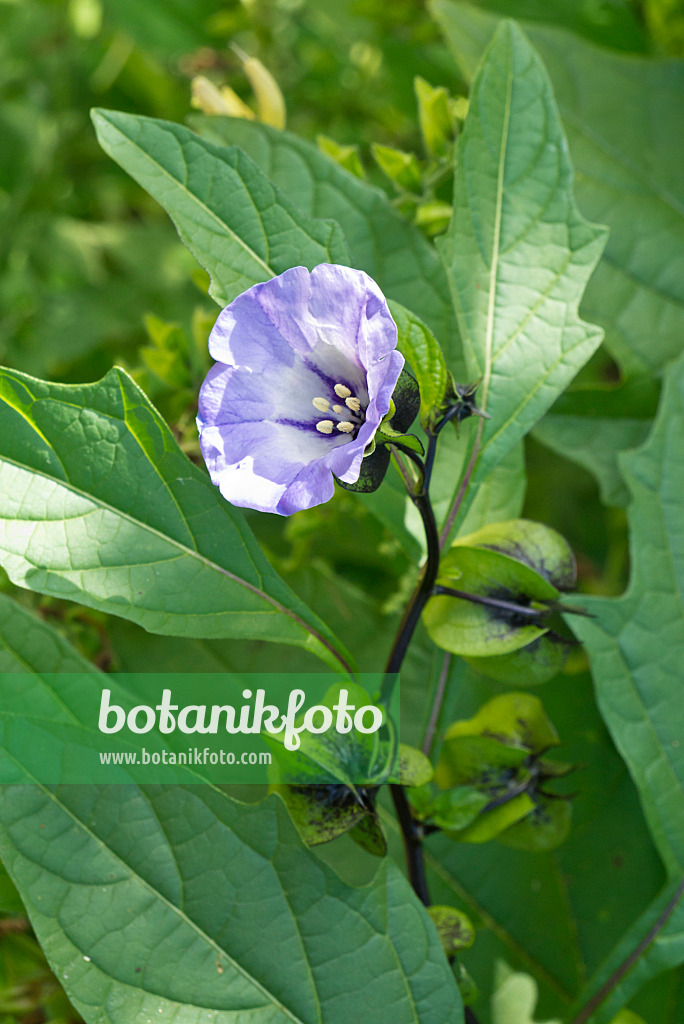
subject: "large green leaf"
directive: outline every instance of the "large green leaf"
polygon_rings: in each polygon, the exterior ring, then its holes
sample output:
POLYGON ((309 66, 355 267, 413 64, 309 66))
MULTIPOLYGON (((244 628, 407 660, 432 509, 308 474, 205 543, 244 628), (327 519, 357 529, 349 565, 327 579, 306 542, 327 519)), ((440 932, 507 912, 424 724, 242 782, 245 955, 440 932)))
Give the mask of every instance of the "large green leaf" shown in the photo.
POLYGON ((203 136, 218 144, 239 145, 304 214, 313 217, 334 218, 343 228, 353 266, 366 271, 380 286, 389 298, 399 301, 423 320, 433 331, 444 349, 450 369, 458 376, 462 368, 460 346, 446 278, 434 248, 417 229, 400 215, 383 192, 349 173, 311 144, 297 136, 245 120, 197 116, 191 122, 203 136))
POLYGON ((573 616, 572 627, 590 655, 598 702, 609 729, 637 784, 654 839, 670 873, 676 878, 684 872, 684 704, 681 698, 682 665, 684 658, 684 517, 681 510, 684 491, 684 358, 680 358, 669 370, 658 416, 648 441, 639 451, 621 456, 619 462, 633 500, 628 512, 631 534, 632 571, 629 587, 621 599, 588 598, 585 605, 595 618, 579 620, 573 616))
MULTIPOLYGON (((301 844, 279 798, 254 806, 241 805, 209 787, 62 787, 56 790, 27 785, 2 787, 0 806, 0 852, 25 900, 34 927, 55 972, 86 1021, 137 1024, 170 1012, 178 1022, 197 1022, 203 1012, 219 1024, 235 1024, 248 1012, 250 1020, 272 1024, 300 1021, 307 1024, 343 1024, 363 1008, 378 1022, 416 1024, 462 1024, 459 996, 434 927, 395 865, 386 861, 370 885, 360 889, 346 885, 301 844)), ((27 673, 94 670, 54 629, 0 594, 0 669, 27 673)))
POLYGON ((599 485, 603 504, 625 506, 629 501, 629 494, 618 465, 618 452, 638 447, 646 438, 657 407, 658 385, 641 377, 616 388, 595 387, 568 393, 560 397, 549 414, 534 428, 533 436, 552 450, 583 466, 594 475, 599 485))
MULTIPOLYGON (((586 216, 609 225, 610 233, 605 252, 584 296, 582 312, 606 329, 606 345, 629 374, 658 369, 681 351, 684 331, 684 204, 682 200, 682 167, 684 163, 684 61, 656 60, 611 53, 560 29, 530 25, 525 28, 549 71, 567 135, 571 154, 577 172, 576 193, 579 207, 586 216)), ((430 6, 467 80, 473 79, 480 58, 498 23, 497 18, 468 4, 449 0, 431 0, 430 6)))
POLYGON ((129 618, 153 632, 192 637, 238 637, 295 643, 338 667, 347 658, 329 630, 278 577, 263 556, 240 511, 225 502, 206 476, 183 455, 167 425, 125 372, 114 369, 99 384, 54 386, 5 369, 0 375, 0 561, 14 582, 33 590, 73 600, 129 618))
POLYGON ((449 232, 437 244, 447 269, 462 336, 469 379, 483 378, 477 397, 492 419, 479 421, 476 435, 479 445, 471 480, 476 486, 535 424, 599 344, 602 332, 578 319, 576 306, 605 241, 605 231, 586 222, 577 211, 572 195, 572 170, 549 79, 537 55, 514 23, 504 23, 490 45, 473 86, 468 117, 459 144, 454 193, 454 213, 449 232))
POLYGON ((4 594, 0 594, 0 672, 43 672, 96 673, 96 669, 57 631, 11 598, 4 594))
POLYGON ((295 265, 303 265, 310 269, 322 262, 348 264, 347 248, 340 227, 332 221, 319 221, 302 213, 267 179, 249 157, 236 148, 218 147, 182 126, 150 118, 97 109, 92 114, 99 141, 105 151, 162 205, 172 218, 184 243, 212 277, 211 295, 223 306, 249 287, 276 275, 295 265))
POLYGON ((352 889, 303 847, 278 797, 253 806, 238 803, 208 787, 66 787, 50 792, 38 786, 4 787, 0 807, 0 851, 28 909, 34 927, 49 960, 85 1021, 136 1024, 171 1017, 180 1024, 210 1019, 218 1024, 232 1024, 248 1018, 256 1024, 342 1024, 361 1016, 378 1024, 461 1024, 459 995, 434 927, 394 863, 385 862, 369 887, 352 889))

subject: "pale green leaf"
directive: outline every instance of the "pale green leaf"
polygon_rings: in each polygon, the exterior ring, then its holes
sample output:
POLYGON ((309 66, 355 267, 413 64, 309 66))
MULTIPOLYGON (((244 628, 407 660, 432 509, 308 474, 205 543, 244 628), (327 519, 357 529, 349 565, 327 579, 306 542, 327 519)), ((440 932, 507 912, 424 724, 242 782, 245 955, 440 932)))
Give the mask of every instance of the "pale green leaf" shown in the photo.
POLYGON ((7 369, 0 374, 0 561, 14 583, 40 592, 77 601, 133 620, 151 632, 181 636, 262 639, 301 645, 333 665, 345 662, 345 656, 326 627, 277 576, 262 554, 240 511, 225 502, 206 476, 182 454, 169 428, 133 381, 122 370, 112 370, 101 382, 90 385, 51 385, 7 369))
POLYGON ((421 422, 426 425, 435 419, 434 412, 442 407, 446 397, 449 380, 449 375, 442 351, 429 328, 413 314, 398 303, 390 300, 390 311, 398 329, 398 348, 410 364, 415 374, 419 386, 421 402, 421 422))
MULTIPOLYGON (((684 204, 682 200, 682 167, 684 163, 684 61, 654 59, 613 53, 559 29, 531 24, 525 28, 548 69, 568 138, 571 156, 577 172, 576 191, 578 204, 584 215, 609 226, 610 234, 604 255, 589 284, 582 305, 583 314, 600 324, 606 331, 606 344, 628 374, 658 370, 681 351, 684 328, 684 204)), ((499 21, 495 16, 463 2, 432 0, 430 6, 468 82, 473 80, 478 62, 499 21)))
POLYGON ((684 706, 680 692, 684 654, 684 519, 681 500, 684 493, 684 359, 679 359, 668 373, 659 413, 648 441, 640 450, 619 457, 620 466, 633 500, 628 511, 632 565, 629 588, 620 599, 587 598, 586 605, 594 619, 572 618, 572 628, 589 653, 600 709, 618 748, 627 763, 640 792, 649 826, 667 867, 675 875, 684 871, 684 706))
POLYGON ((211 295, 223 306, 252 285, 266 280, 300 264, 310 269, 321 263, 348 264, 348 253, 340 227, 332 221, 318 221, 302 213, 267 179, 249 157, 236 148, 218 147, 182 126, 150 118, 97 109, 92 115, 101 147, 162 205, 175 223, 182 241, 211 276, 211 295))
POLYGON ((471 493, 553 403, 601 341, 600 330, 578 319, 577 309, 582 292, 603 248, 606 232, 582 219, 573 200, 572 170, 550 82, 536 53, 513 22, 502 25, 487 51, 472 89, 469 112, 459 143, 452 225, 438 244, 448 275, 461 331, 469 379, 482 379, 477 402, 492 418, 479 421, 476 430, 477 455, 471 478, 471 493))

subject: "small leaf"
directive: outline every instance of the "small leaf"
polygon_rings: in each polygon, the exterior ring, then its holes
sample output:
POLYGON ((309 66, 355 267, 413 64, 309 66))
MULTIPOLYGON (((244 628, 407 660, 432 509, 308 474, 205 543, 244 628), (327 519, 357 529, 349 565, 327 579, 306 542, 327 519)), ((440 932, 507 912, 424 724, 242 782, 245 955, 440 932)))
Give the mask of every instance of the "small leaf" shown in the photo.
MULTIPOLYGON (((320 780, 322 770, 330 776, 331 783, 339 783, 354 793, 355 785, 382 781, 399 771, 396 754, 393 758, 388 741, 379 741, 379 733, 364 733, 354 728, 348 734, 332 729, 319 735, 305 730, 300 736, 300 745, 295 753, 284 747, 284 733, 262 734, 274 755, 270 776, 274 782, 301 785, 307 785, 311 779, 320 780)), ((357 684, 347 681, 330 687, 319 705, 328 708, 336 715, 335 707, 340 703, 341 691, 346 691, 346 705, 350 709, 364 707, 373 703, 367 692, 357 684)), ((304 714, 297 716, 296 725, 301 727, 304 714)), ((353 716, 353 709, 346 714, 353 716)))
POLYGON ((489 737, 477 735, 463 735, 446 739, 434 775, 435 780, 441 789, 447 790, 455 786, 470 786, 479 787, 493 797, 507 791, 517 769, 521 768, 529 753, 526 749, 507 745, 499 740, 489 737))
POLYGON ((358 144, 343 145, 328 137, 323 134, 318 134, 315 139, 320 150, 343 168, 361 180, 365 180, 366 176, 360 157, 358 144))
POLYGON ((390 300, 389 307, 398 329, 398 349, 405 356, 417 378, 420 396, 421 423, 426 426, 433 422, 437 413, 443 408, 446 399, 449 381, 448 370, 440 347, 429 328, 414 315, 398 303, 390 300))
POLYGON ((420 405, 420 396, 418 383, 404 365, 392 395, 392 399, 395 409, 394 415, 389 419, 389 424, 393 431, 403 434, 407 432, 418 413, 420 405))
POLYGON ((427 152, 433 156, 439 157, 450 156, 455 134, 455 126, 450 109, 448 91, 443 87, 434 87, 418 75, 414 80, 414 88, 417 101, 420 127, 427 152))
POLYGON ((286 122, 286 111, 284 98, 277 82, 271 73, 258 58, 248 57, 242 61, 244 71, 254 92, 257 102, 259 120, 278 129, 284 129, 286 122))
POLYGON ((431 905, 427 910, 438 931, 446 956, 451 956, 459 950, 470 947, 475 939, 475 930, 469 917, 464 913, 449 906, 437 905, 431 905))
POLYGON ((376 444, 395 445, 399 445, 412 451, 421 456, 425 454, 423 445, 419 438, 412 434, 390 433, 379 430, 376 436, 376 444))
POLYGON ((471 823, 489 802, 489 796, 472 786, 457 786, 441 791, 432 786, 427 785, 420 788, 410 790, 408 796, 415 818, 445 830, 460 831, 471 823))
POLYGON ((351 828, 347 834, 354 842, 373 856, 384 857, 387 852, 387 841, 381 823, 376 815, 368 814, 351 828))
POLYGON ((381 169, 386 175, 398 188, 419 194, 422 188, 420 167, 414 154, 407 153, 394 148, 374 143, 371 147, 372 154, 381 169))

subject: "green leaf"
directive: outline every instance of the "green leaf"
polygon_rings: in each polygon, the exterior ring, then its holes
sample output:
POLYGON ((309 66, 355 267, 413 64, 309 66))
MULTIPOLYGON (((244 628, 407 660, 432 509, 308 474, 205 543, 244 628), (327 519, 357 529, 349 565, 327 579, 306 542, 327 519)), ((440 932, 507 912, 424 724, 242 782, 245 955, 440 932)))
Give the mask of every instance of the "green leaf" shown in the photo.
POLYGON ((527 793, 523 793, 478 816, 473 823, 455 836, 460 841, 479 845, 498 838, 500 834, 512 826, 528 817, 535 810, 535 803, 527 793))
MULTIPOLYGON (((684 209, 680 198, 684 129, 684 107, 680 101, 684 84, 684 61, 646 59, 613 53, 558 29, 529 24, 526 28, 551 77, 577 175, 576 190, 578 205, 585 215, 608 225, 611 233, 602 259, 589 284, 582 305, 583 314, 600 324, 606 330, 606 345, 628 375, 660 369, 680 352, 684 323, 684 209)), ((495 17, 470 5, 450 0, 431 0, 431 8, 467 80, 472 81, 479 60, 498 23, 495 17)))
POLYGON ((477 398, 491 418, 479 421, 476 434, 478 451, 471 479, 470 493, 540 418, 600 343, 602 331, 579 320, 576 307, 605 242, 605 230, 588 223, 578 212, 572 193, 572 170, 551 87, 543 65, 521 31, 511 22, 501 26, 486 54, 472 89, 469 113, 459 141, 452 224, 447 235, 437 242, 448 275, 463 341, 468 379, 483 378, 477 398))
POLYGON ((413 314, 398 303, 390 300, 390 311, 398 329, 398 349, 407 360, 416 376, 420 392, 421 406, 421 423, 428 425, 435 419, 435 412, 442 408, 446 398, 449 380, 448 370, 440 347, 429 328, 413 314))
POLYGON ((267 126, 237 119, 193 116, 190 123, 206 138, 220 145, 237 145, 247 153, 268 177, 306 216, 332 218, 342 225, 352 266, 365 271, 377 282, 387 297, 401 302, 427 324, 443 346, 449 367, 458 377, 462 364, 460 344, 446 277, 434 248, 421 233, 395 210, 385 193, 348 173, 310 143, 287 132, 279 132, 267 126))
POLYGON ((88 385, 51 385, 5 369, 0 376, 0 560, 13 582, 33 590, 73 600, 133 620, 151 632, 180 636, 264 639, 300 645, 332 665, 344 663, 346 657, 330 632, 279 578, 263 556, 240 511, 225 502, 206 476, 183 455, 167 425, 124 371, 114 369, 99 383, 88 385))
POLYGON ((101 147, 162 205, 174 221, 181 239, 211 277, 211 295, 222 306, 255 283, 264 281, 299 264, 311 269, 322 262, 348 264, 349 258, 340 226, 331 221, 318 221, 305 215, 264 176, 248 156, 236 148, 217 147, 181 125, 113 111, 94 110, 92 116, 101 147))
POLYGON ((372 154, 380 168, 398 189, 417 193, 421 193, 421 170, 416 156, 412 153, 407 153, 395 148, 374 143, 371 147, 372 154))
MULTIPOLYGON (((480 485, 458 531, 463 534, 471 533, 492 522, 507 521, 519 517, 523 509, 527 482, 526 477, 524 445, 521 441, 502 460, 480 485)), ((450 491, 444 503, 445 510, 450 506, 453 493, 450 491)), ((441 435, 440 445, 444 445, 444 435, 441 435)), ((460 444, 465 450, 465 440, 460 444)), ((439 454, 437 465, 439 469, 439 454)))
POLYGON ((365 179, 365 173, 360 158, 358 145, 342 145, 322 134, 317 134, 316 141, 319 149, 346 170, 360 179, 365 179))
POLYGON ((257 805, 243 805, 208 787, 66 787, 51 793, 36 786, 5 787, 0 808, 0 851, 25 901, 34 928, 71 1001, 89 1024, 106 1018, 114 1024, 160 1019, 194 1020, 208 1012, 218 1024, 230 1024, 246 1014, 255 1024, 321 1021, 327 1024, 345 1024, 362 1013, 379 1024, 462 1024, 459 995, 434 927, 396 866, 386 860, 368 887, 353 889, 301 845, 280 800, 274 796, 257 805))
POLYGON ((455 125, 449 106, 449 98, 447 90, 443 86, 434 87, 418 75, 414 81, 414 89, 418 106, 419 122, 426 149, 429 154, 435 156, 449 156, 455 134, 455 125))
POLYGON ((399 748, 400 770, 400 779, 402 786, 419 787, 429 782, 433 774, 433 768, 427 757, 418 749, 405 744, 400 744, 399 748))
POLYGON ((45 622, 6 595, 0 593, 0 672, 23 672, 30 671, 51 673, 60 672, 92 673, 99 677, 99 672, 59 633, 45 622))
POLYGON ((602 501, 607 505, 627 506, 630 497, 618 466, 618 452, 639 447, 645 441, 657 406, 658 394, 657 384, 640 377, 617 388, 594 388, 563 395, 548 415, 534 428, 533 437, 552 450, 583 466, 595 476, 600 488, 602 501))
POLYGON ((424 786, 419 789, 409 791, 408 796, 414 815, 418 820, 431 823, 445 830, 460 831, 472 823, 489 801, 489 797, 472 786, 454 786, 444 791, 439 791, 434 787, 424 786))
POLYGON ((649 827, 669 872, 676 877, 684 871, 684 709, 680 691, 684 645, 684 535, 682 529, 681 501, 684 487, 684 358, 680 358, 668 372, 659 412, 648 442, 638 451, 619 457, 619 465, 633 499, 628 511, 632 571, 628 589, 620 599, 588 598, 585 605, 595 618, 572 622, 573 629, 589 653, 599 706, 618 749, 628 765, 640 793, 649 827))
MULTIPOLYGON (((264 736, 275 756, 273 780, 282 783, 306 785, 312 777, 319 781, 322 769, 330 778, 331 782, 341 783, 353 793, 355 781, 361 784, 382 781, 399 768, 390 751, 381 748, 377 734, 367 734, 354 729, 348 735, 335 731, 319 734, 306 731, 301 737, 300 746, 294 757, 284 746, 284 736, 279 734, 264 736)), ((340 700, 340 692, 346 689, 348 706, 359 709, 372 703, 370 696, 360 685, 346 681, 329 688, 320 705, 334 711, 340 700)), ((304 715, 299 715, 296 725, 301 725, 304 715)))

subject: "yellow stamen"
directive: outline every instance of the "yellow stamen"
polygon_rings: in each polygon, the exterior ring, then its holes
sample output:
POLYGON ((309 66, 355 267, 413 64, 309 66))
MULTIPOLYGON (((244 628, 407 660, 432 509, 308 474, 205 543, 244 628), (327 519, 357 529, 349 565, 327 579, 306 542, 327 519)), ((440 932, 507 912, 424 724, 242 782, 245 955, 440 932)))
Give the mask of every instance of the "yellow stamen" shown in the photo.
POLYGON ((320 420, 316 425, 316 429, 320 432, 324 434, 331 434, 334 426, 333 421, 329 420, 320 420))
POLYGON ((342 432, 347 433, 351 433, 354 429, 354 424, 348 421, 344 421, 337 424, 337 429, 342 432))
POLYGON ((327 412, 330 407, 330 402, 326 399, 322 397, 315 397, 312 401, 313 406, 320 412, 327 412))
POLYGON ((353 393, 344 385, 340 383, 334 384, 334 391, 340 398, 345 399, 353 393))
POLYGON ((345 412, 345 410, 344 406, 337 404, 336 404, 332 406, 332 411, 338 414, 345 412))
POLYGON ((360 408, 360 402, 357 397, 350 396, 345 398, 345 403, 348 408, 354 412, 359 412, 360 408))

